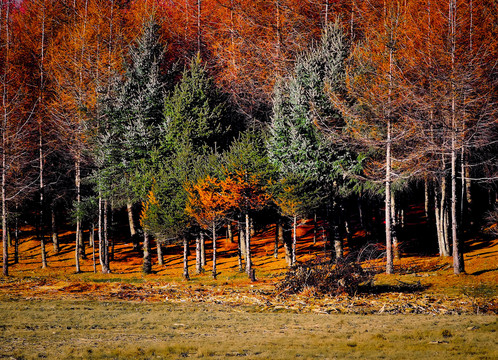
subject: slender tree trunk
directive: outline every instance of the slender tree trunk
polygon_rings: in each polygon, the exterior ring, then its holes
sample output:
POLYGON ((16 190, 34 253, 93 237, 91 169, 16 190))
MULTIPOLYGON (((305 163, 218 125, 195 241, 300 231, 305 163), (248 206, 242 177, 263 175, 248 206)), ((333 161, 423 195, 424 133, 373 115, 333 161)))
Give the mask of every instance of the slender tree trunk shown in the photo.
POLYGON ((108 221, 108 211, 109 209, 108 202, 105 198, 103 201, 103 217, 104 225, 103 223, 104 231, 104 245, 103 250, 105 266, 106 273, 110 273, 111 272, 110 268, 109 255, 109 233, 108 228, 109 230, 108 221))
POLYGON ((14 239, 14 264, 18 264, 19 262, 19 238, 18 221, 17 216, 15 220, 14 239))
POLYGON ((188 237, 186 236, 184 236, 183 241, 183 276, 185 280, 190 280, 189 272, 188 255, 188 237))
POLYGON ((39 144, 39 162, 40 170, 39 168, 40 184, 40 190, 39 188, 40 193, 39 204, 40 208, 39 221, 39 236, 41 252, 42 264, 42 268, 47 268, 47 259, 45 246, 44 225, 44 190, 43 173, 44 175, 43 158, 42 137, 40 131, 39 144))
POLYGON ((245 215, 245 221, 246 227, 245 231, 246 243, 246 272, 249 277, 251 277, 252 269, 252 261, 251 256, 250 241, 251 237, 250 224, 250 220, 249 215, 247 212, 245 215))
POLYGON ((332 221, 333 227, 333 236, 335 256, 336 262, 343 258, 343 242, 340 231, 340 208, 337 200, 334 200, 333 205, 333 217, 332 221))
POLYGON ((425 216, 427 220, 429 217, 429 207, 430 209, 429 198, 430 194, 429 193, 429 182, 428 177, 425 177, 424 182, 424 204, 425 216))
POLYGON ((285 230, 282 225, 281 228, 282 241, 284 245, 284 249, 286 264, 287 262, 288 267, 292 267, 292 239, 290 233, 290 229, 286 228, 285 230))
POLYGON ((399 217, 397 213, 397 207, 399 206, 396 202, 396 196, 394 192, 392 192, 391 197, 391 222, 392 226, 391 229, 392 237, 392 241, 393 255, 394 259, 398 260, 400 259, 400 255, 398 245, 398 235, 399 221, 399 217))
POLYGON ((203 272, 203 268, 201 260, 201 238, 199 234, 196 239, 196 274, 200 274, 203 272))
POLYGON ((212 225, 212 235, 213 255, 212 274, 213 279, 216 279, 217 277, 217 256, 216 237, 216 231, 215 222, 213 222, 212 225))
POLYGON ((284 223, 283 223, 281 218, 279 218, 278 236, 278 241, 282 244, 284 244, 285 241, 284 236, 284 223))
POLYGON ((293 217, 293 232, 292 249, 291 262, 291 266, 294 266, 296 263, 296 255, 297 235, 297 217, 295 214, 293 217))
POLYGON ((204 267, 206 266, 206 261, 205 236, 203 232, 201 230, 200 237, 201 256, 201 266, 204 267))
POLYGON ((158 261, 158 265, 163 266, 164 266, 164 261, 162 247, 161 241, 158 238, 156 241, 156 246, 158 261))
POLYGON ((457 175, 457 151, 456 134, 457 130, 456 115, 456 93, 454 76, 455 76, 456 35, 457 19, 457 7, 456 0, 450 0, 449 15, 449 20, 451 48, 451 61, 452 65, 451 84, 451 228, 452 232, 453 260, 454 274, 457 275, 465 271, 464 267, 463 256, 460 247, 460 242, 458 236, 457 211, 457 187, 456 189, 457 175))
POLYGON ((132 204, 129 200, 127 203, 127 210, 129 226, 130 230, 130 234, 133 245, 133 249, 138 252, 140 252, 140 240, 135 227, 133 213, 133 208, 132 204))
MULTIPOLYGON (((110 261, 114 261, 115 247, 114 235, 112 230, 113 228, 113 210, 112 203, 111 201, 111 206, 109 207, 110 213, 110 227, 108 224, 107 228, 106 226, 108 237, 107 245, 111 247, 111 249, 110 254, 108 250, 108 264, 110 267, 110 261)), ((106 200, 106 203, 108 206, 107 202, 106 200)))
POLYGON ((247 256, 246 253, 246 243, 245 228, 245 224, 244 226, 240 220, 238 225, 239 233, 239 239, 240 249, 241 255, 245 262, 247 256))
POLYGON ((2 156, 2 177, 1 181, 2 211, 2 233, 3 255, 3 275, 8 277, 9 273, 8 250, 7 227, 7 217, 6 194, 6 172, 5 147, 5 130, 2 133, 2 149, 0 149, 2 156))
POLYGON ((274 245, 274 258, 277 259, 278 257, 278 251, 279 237, 280 219, 277 219, 275 226, 274 245))
MULTIPOLYGON (((10 5, 8 2, 5 7, 5 23, 0 25, 0 27, 4 25, 5 43, 5 55, 3 67, 3 72, 0 77, 2 80, 2 108, 3 106, 2 123, 0 128, 2 135, 2 144, 0 151, 2 164, 1 169, 1 190, 2 222, 3 267, 3 276, 9 276, 9 258, 7 232, 7 198, 6 191, 7 163, 6 159, 7 155, 7 133, 6 135, 9 114, 8 113, 8 100, 7 79, 9 71, 10 33, 10 29, 9 25, 10 21, 10 5)), ((0 19, 2 22, 3 20, 0 15, 0 19)), ((1 10, 0 8, 0 14, 2 16, 1 10)), ((1 7, 3 9, 3 3, 1 7)))
POLYGON ((107 243, 107 231, 106 226, 107 228, 106 213, 106 202, 102 198, 101 194, 99 191, 98 210, 99 214, 98 215, 98 226, 99 232, 98 230, 99 242, 99 260, 101 267, 101 272, 104 274, 110 273, 110 271, 106 257, 107 257, 106 251, 107 243))
POLYGON ((386 274, 392 274, 393 272, 392 240, 391 225, 391 128, 390 119, 387 122, 387 130, 386 153, 386 168, 385 191, 385 218, 386 252, 386 274))
POLYGON ((47 257, 45 245, 45 238, 43 229, 40 226, 40 242, 41 250, 42 264, 42 268, 46 268, 47 266, 47 257))
POLYGON ((146 230, 144 229, 143 251, 143 273, 146 274, 151 274, 152 272, 151 254, 150 237, 146 230))
POLYGON ((96 259, 95 242, 95 224, 92 223, 92 224, 89 234, 90 232, 90 241, 92 249, 92 260, 94 273, 97 273, 96 259))
POLYGON ((52 238, 54 253, 58 254, 60 252, 60 248, 59 244, 57 227, 56 216, 54 207, 52 205, 51 212, 51 216, 52 234, 52 238))
MULTIPOLYGON (((81 273, 80 266, 80 255, 79 257, 80 252, 79 245, 80 247, 81 227, 81 220, 79 214, 79 210, 76 221, 76 228, 75 251, 76 273, 81 273)), ((80 170, 80 159, 77 155, 75 165, 75 175, 76 195, 76 199, 78 210, 80 207, 81 200, 80 187, 80 183, 81 183, 80 179, 81 175, 80 170)))
POLYGON ((460 247, 460 243, 458 235, 457 215, 456 182, 456 163, 457 151, 455 146, 456 138, 454 133, 452 136, 452 145, 451 172, 451 219, 453 255, 453 260, 454 274, 458 275, 465 271, 464 266, 462 251, 460 247))
POLYGON ((357 202, 359 219, 360 219, 360 224, 362 228, 365 228, 365 224, 364 219, 362 201, 362 195, 360 192, 357 202))
POLYGON ((245 238, 243 235, 243 230, 240 221, 238 221, 238 244, 237 248, 238 264, 238 270, 240 272, 244 272, 243 259, 245 256, 242 250, 244 246, 245 242, 245 238))
POLYGON ((470 210, 470 214, 472 209, 471 207, 472 203, 471 184, 471 178, 470 167, 468 166, 466 167, 465 168, 465 176, 466 180, 465 185, 465 195, 467 203, 468 209, 470 210))
POLYGON ((230 243, 232 244, 234 243, 234 239, 233 232, 232 224, 230 221, 227 226, 228 238, 230 243))
POLYGON ((316 211, 313 216, 313 243, 315 246, 317 239, 317 230, 318 226, 317 221, 317 216, 316 211))

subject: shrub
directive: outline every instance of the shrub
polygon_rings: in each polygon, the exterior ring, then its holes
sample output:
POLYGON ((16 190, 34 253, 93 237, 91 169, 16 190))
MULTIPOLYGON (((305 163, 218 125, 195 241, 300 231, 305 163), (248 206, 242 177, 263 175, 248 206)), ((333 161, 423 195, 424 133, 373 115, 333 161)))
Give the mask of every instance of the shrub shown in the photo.
POLYGON ((345 293, 352 295, 356 293, 361 283, 370 282, 373 278, 373 274, 363 269, 359 263, 345 259, 334 263, 327 259, 317 258, 295 266, 290 268, 282 282, 277 285, 277 289, 283 293, 292 294, 305 292, 310 293, 310 289, 315 290, 311 293, 335 295, 345 293))

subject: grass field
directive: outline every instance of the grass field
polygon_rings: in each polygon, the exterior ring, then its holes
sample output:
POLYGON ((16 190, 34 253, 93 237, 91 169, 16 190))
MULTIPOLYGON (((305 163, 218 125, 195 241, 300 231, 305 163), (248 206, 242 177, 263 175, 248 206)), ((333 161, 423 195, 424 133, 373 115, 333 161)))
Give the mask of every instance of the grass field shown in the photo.
MULTIPOLYGON (((254 237, 253 259, 258 281, 250 282, 245 274, 237 271, 236 245, 225 238, 219 239, 218 280, 211 279, 209 260, 204 274, 193 274, 194 251, 191 256, 191 281, 182 280, 182 248, 170 244, 165 250, 165 266, 159 266, 154 258, 154 274, 143 275, 141 271, 142 258, 124 241, 117 241, 111 274, 94 273, 91 257, 91 249, 87 248, 87 258, 81 260, 82 273, 74 273, 74 232, 61 233, 61 252, 56 255, 48 245, 48 267, 42 270, 39 245, 32 230, 27 229, 21 242, 19 264, 11 264, 9 277, 0 277, 0 359, 163 359, 204 358, 223 359, 240 357, 250 359, 498 359, 498 239, 474 239, 467 242, 465 255, 466 273, 457 277, 452 273, 451 259, 407 254, 395 262, 395 275, 378 274, 370 287, 353 295, 317 296, 312 289, 293 295, 282 294, 274 287, 287 271, 282 248, 277 259, 273 258, 273 235, 271 230, 254 237)), ((324 244, 320 239, 313 244, 311 225, 303 224, 298 246, 298 261, 303 261, 323 250, 324 244)), ((376 265, 382 267, 382 258, 376 265)))
POLYGON ((435 359, 498 359, 498 324, 496 316, 482 315, 442 316, 412 315, 352 315, 298 314, 287 312, 254 312, 251 307, 219 305, 211 303, 200 304, 112 302, 54 300, 12 300, 0 302, 0 358, 16 359, 156 359, 206 358, 219 359, 233 358, 262 359, 435 359))

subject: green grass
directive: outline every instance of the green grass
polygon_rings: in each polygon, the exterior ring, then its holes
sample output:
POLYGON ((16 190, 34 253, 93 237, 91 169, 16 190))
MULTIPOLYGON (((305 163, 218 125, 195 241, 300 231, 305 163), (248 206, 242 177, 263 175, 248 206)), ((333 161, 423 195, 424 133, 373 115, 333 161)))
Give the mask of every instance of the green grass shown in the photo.
POLYGON ((497 331, 498 325, 497 316, 473 315, 451 316, 401 315, 339 315, 256 312, 250 307, 197 303, 156 303, 38 300, 5 300, 0 303, 0 358, 29 359, 159 359, 205 358, 220 359, 241 358, 248 359, 291 359, 295 358, 340 359, 432 359, 440 358, 463 359, 498 359, 497 331))

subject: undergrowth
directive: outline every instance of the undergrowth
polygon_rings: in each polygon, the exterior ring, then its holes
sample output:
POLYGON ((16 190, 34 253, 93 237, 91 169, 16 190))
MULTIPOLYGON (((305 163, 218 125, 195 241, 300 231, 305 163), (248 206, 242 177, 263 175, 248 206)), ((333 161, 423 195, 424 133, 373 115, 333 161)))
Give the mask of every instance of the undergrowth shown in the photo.
POLYGON ((322 294, 335 295, 345 293, 349 295, 353 295, 358 291, 361 284, 370 283, 373 279, 373 273, 369 271, 364 270, 359 263, 348 259, 341 259, 335 262, 325 258, 316 258, 290 268, 285 277, 276 287, 282 293, 293 294, 300 293, 304 291, 316 294, 322 294))

